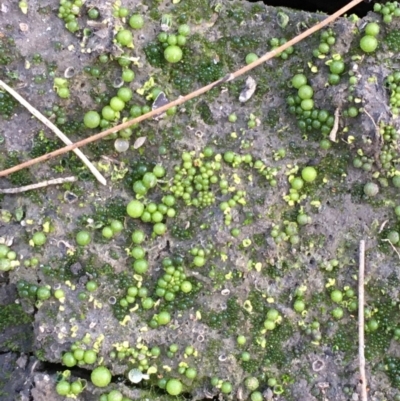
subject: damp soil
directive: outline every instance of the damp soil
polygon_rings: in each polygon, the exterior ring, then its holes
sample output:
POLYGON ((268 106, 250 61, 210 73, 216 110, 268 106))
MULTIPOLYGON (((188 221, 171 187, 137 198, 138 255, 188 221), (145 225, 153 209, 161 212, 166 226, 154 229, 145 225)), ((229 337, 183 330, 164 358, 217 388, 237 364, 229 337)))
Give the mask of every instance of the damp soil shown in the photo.
MULTIPOLYGON (((167 394, 159 380, 179 379, 183 385, 182 399, 250 399, 252 391, 259 391, 263 400, 359 400, 360 388, 357 311, 359 241, 366 240, 366 345, 369 398, 378 401, 399 399, 399 385, 399 255, 395 239, 400 227, 394 209, 399 202, 399 193, 391 178, 398 174, 398 118, 390 107, 390 93, 385 84, 386 77, 398 67, 398 54, 386 39, 400 28, 398 20, 384 25, 380 14, 370 12, 361 19, 354 16, 337 20, 325 32, 336 39, 325 56, 314 54, 321 42, 320 32, 296 45, 293 52, 273 59, 237 79, 224 84, 178 108, 177 112, 147 120, 134 127, 127 152, 118 153, 111 138, 81 148, 106 178, 107 184, 101 186, 72 152, 0 179, 1 190, 74 175, 78 181, 15 194, 0 194, 0 242, 15 252, 15 267, 0 274, 0 400, 41 401, 66 399, 55 392, 63 371, 70 370, 71 381, 81 379, 88 383, 77 400, 93 401, 116 388, 131 400, 168 400, 177 398, 167 394), (153 234, 153 224, 129 217, 125 208, 132 199, 158 204, 175 191, 175 217, 162 216, 168 230, 161 237, 153 234), (172 301, 165 300, 157 289, 168 257, 193 287, 188 294, 175 287, 172 301), (314 113, 299 119, 301 108, 289 109, 297 94, 290 81, 298 73, 304 74, 314 91, 314 113), (176 192, 182 180, 182 154, 190 153, 195 174, 215 176, 216 183, 193 184, 186 202, 176 192), (134 271, 132 231, 145 232, 144 250, 149 269, 142 276, 134 271), (156 165, 162 165, 167 173, 143 196, 136 196, 132 185, 156 165), (380 23, 378 51, 366 55, 358 47, 367 21, 380 23), (63 355, 78 347, 97 350, 96 364, 79 363, 69 368, 63 365, 63 355), (109 368, 114 378, 107 388, 95 387, 90 380, 90 372, 100 364, 109 368), (293 195, 291 182, 306 166, 315 168, 318 176, 293 195), (337 85, 329 84, 329 62, 342 58, 346 67, 337 85), (145 288, 155 304, 146 310, 142 298, 126 299, 129 287, 145 288), (123 223, 123 231, 108 240, 101 233, 115 219, 123 223), (129 381, 129 372, 140 367, 147 376, 138 385, 129 381), (93 238, 87 246, 77 245, 76 234, 85 229, 93 238), (379 193, 370 198, 364 193, 364 186, 371 181, 379 186, 379 193), (157 315, 164 311, 171 313, 171 323, 157 326, 157 315), (36 247, 32 241, 36 232, 45 232, 46 244, 36 247), (320 109, 337 122, 321 132, 324 121, 320 109), (38 287, 50 288, 50 298, 38 300, 38 287), (336 303, 330 298, 333 290, 341 290, 344 299, 336 303), (225 152, 235 152, 234 164, 224 161, 225 152), (309 216, 306 226, 297 224, 299 214, 309 216), (252 77, 257 88, 251 95, 247 78, 252 77), (233 385, 230 394, 222 393, 225 381, 233 385), (280 316, 272 321, 266 318, 272 308, 280 316), (190 367, 198 372, 194 379, 184 375, 190 367), (87 291, 88 281, 97 283, 95 291, 87 291), (62 289, 65 296, 58 300, 53 294, 62 289), (256 378, 259 386, 251 387, 248 378, 256 378), (349 117, 349 108, 358 110, 358 116, 349 117), (154 347, 160 348, 160 356, 148 352, 154 347), (382 124, 392 133, 384 138, 382 124), (238 335, 245 337, 245 344, 238 344, 238 335), (199 254, 205 264, 194 262, 199 254), (171 352, 170 345, 177 345, 178 351, 171 352), (228 209, 220 205, 231 200, 228 209)), ((327 16, 322 14, 265 5, 261 2, 186 0, 178 2, 124 1, 122 6, 145 17, 142 29, 132 30, 127 19, 114 16, 121 3, 87 0, 77 14, 79 29, 72 34, 59 16, 59 0, 29 0, 26 15, 14 0, 0 1, 0 77, 58 126, 74 142, 101 131, 84 127, 83 118, 87 110, 101 111, 117 93, 122 72, 121 57, 127 57, 136 78, 123 86, 131 88, 133 96, 115 122, 130 118, 131 106, 152 107, 160 91, 171 101, 242 67, 249 52, 260 56, 271 49, 271 38, 288 40, 327 16), (182 23, 191 26, 181 61, 170 65, 163 57, 164 46, 157 39, 161 31, 174 34, 182 23), (132 31, 134 47, 125 48, 116 42, 115 33, 122 28, 132 31), (54 78, 63 78, 71 94, 68 99, 59 98, 54 78), (100 17, 91 21, 87 12, 97 9, 100 17)), ((1 170, 63 146, 61 142, 25 109, 0 90, 0 166, 1 170)))

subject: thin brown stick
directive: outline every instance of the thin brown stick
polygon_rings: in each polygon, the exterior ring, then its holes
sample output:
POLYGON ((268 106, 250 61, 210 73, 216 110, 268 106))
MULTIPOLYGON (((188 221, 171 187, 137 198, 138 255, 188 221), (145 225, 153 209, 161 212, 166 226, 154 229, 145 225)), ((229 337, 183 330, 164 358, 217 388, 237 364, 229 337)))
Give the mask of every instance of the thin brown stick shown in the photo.
POLYGON ((392 248, 399 258, 400 258, 400 254, 399 252, 393 244, 389 239, 382 239, 383 242, 388 242, 392 248))
MULTIPOLYGON (((17 100, 35 116, 39 120, 55 133, 66 145, 71 145, 72 141, 56 126, 14 90, 1 80, 0 81, 0 87, 7 91, 10 94, 17 100)), ((106 186, 106 180, 103 176, 82 152, 82 151, 78 149, 73 149, 74 152, 89 169, 99 182, 106 186)))
POLYGON ((361 401, 367 401, 367 384, 365 366, 365 355, 364 350, 365 346, 364 327, 365 323, 364 314, 364 284, 365 262, 365 240, 361 240, 359 246, 359 269, 358 292, 358 314, 359 348, 359 367, 360 371, 361 391, 361 401))
POLYGON ((70 177, 60 178, 49 180, 34 184, 24 186, 16 188, 0 189, 0 194, 14 194, 24 192, 31 190, 45 187, 50 185, 54 185, 61 184, 69 182, 73 182, 77 181, 77 178, 73 176, 70 177))
POLYGON ((0 177, 5 176, 9 174, 40 162, 43 162, 72 150, 103 138, 115 132, 126 128, 130 126, 160 114, 173 106, 177 106, 206 92, 219 85, 230 81, 246 73, 256 67, 269 60, 289 47, 297 43, 326 26, 364 0, 353 0, 342 8, 322 21, 287 42, 281 46, 267 53, 252 63, 228 75, 185 96, 182 96, 171 102, 163 106, 143 115, 111 128, 80 141, 37 158, 30 160, 8 169, 0 171, 0 177))

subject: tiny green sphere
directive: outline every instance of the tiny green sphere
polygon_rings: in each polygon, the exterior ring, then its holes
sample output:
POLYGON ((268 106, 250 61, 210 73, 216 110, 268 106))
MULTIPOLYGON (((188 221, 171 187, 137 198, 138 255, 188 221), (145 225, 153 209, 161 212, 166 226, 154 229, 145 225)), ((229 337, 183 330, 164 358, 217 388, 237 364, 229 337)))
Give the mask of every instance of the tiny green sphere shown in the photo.
POLYGON ((266 330, 271 331, 275 329, 276 325, 274 321, 269 320, 265 320, 264 323, 264 327, 266 330))
POLYGON ((159 222, 153 225, 153 231, 156 235, 160 236, 165 234, 167 230, 167 226, 163 223, 159 222))
POLYGON ((369 35, 365 35, 365 36, 361 38, 360 43, 360 48, 366 53, 370 53, 375 51, 378 45, 378 43, 377 39, 373 36, 369 35))
POLYGON ((123 399, 123 394, 118 390, 112 390, 107 396, 107 401, 122 401, 123 399))
POLYGON ((132 188, 135 193, 139 195, 144 195, 147 193, 148 189, 141 180, 136 180, 138 181, 135 181, 132 188))
POLYGON ((303 300, 296 300, 294 303, 294 310, 299 313, 303 312, 305 309, 305 304, 303 300))
POLYGON ((99 126, 101 118, 98 112, 94 111, 89 111, 85 114, 84 119, 84 125, 89 128, 94 129, 92 128, 96 128, 99 126))
POLYGON ((171 207, 175 205, 176 201, 175 197, 172 195, 167 195, 162 198, 162 201, 166 206, 171 207))
POLYGON ((178 27, 178 32, 180 35, 187 36, 190 34, 190 29, 189 25, 185 24, 183 24, 178 27))
POLYGON ((81 246, 85 246, 89 244, 91 241, 91 236, 89 232, 84 230, 80 231, 76 234, 76 240, 77 244, 81 246))
POLYGON ((130 253, 133 258, 138 259, 143 259, 145 256, 145 250, 141 246, 137 246, 133 248, 132 249, 130 253))
POLYGON ((244 345, 246 342, 246 337, 244 335, 240 335, 237 337, 237 341, 238 345, 244 345))
POLYGON ((110 226, 114 234, 118 234, 119 233, 123 230, 124 226, 122 222, 114 219, 114 220, 111 221, 110 226))
POLYGON ((317 172, 315 168, 310 166, 308 166, 302 169, 301 175, 304 181, 308 182, 309 183, 315 181, 315 180, 317 176, 317 172))
POLYGON ((76 365, 77 364, 77 360, 74 357, 72 352, 67 352, 63 355, 62 360, 62 362, 65 366, 70 367, 72 367, 76 365))
POLYGON ((147 189, 154 188, 157 184, 157 178, 154 173, 150 172, 146 172, 144 175, 143 174, 142 181, 144 185, 147 189))
POLYGON ((365 34, 368 35, 373 36, 377 36, 379 33, 380 29, 379 25, 375 22, 370 22, 372 23, 368 23, 365 28, 365 34))
POLYGON ((133 94, 132 89, 131 89, 127 87, 121 87, 118 91, 116 96, 124 102, 129 102, 132 98, 133 94))
POLYGON ((166 385, 166 390, 170 395, 175 396, 180 395, 183 389, 183 387, 182 382, 176 379, 169 379, 166 385))
POLYGON ((50 298, 51 296, 51 292, 49 288, 44 286, 42 286, 37 289, 36 295, 39 300, 46 300, 50 298))
POLYGON ((400 236, 398 232, 396 231, 390 231, 387 236, 387 238, 392 244, 396 244, 399 243, 400 239, 400 236))
POLYGON ((200 267, 204 266, 205 262, 206 262, 204 257, 200 256, 195 256, 193 260, 193 263, 196 267, 200 267))
POLYGON ((133 264, 133 268, 137 274, 145 274, 148 269, 148 262, 144 259, 137 259, 133 264))
POLYGON ((263 396, 261 392, 259 391, 255 391, 251 393, 250 397, 251 401, 263 401, 263 396))
POLYGON ((370 319, 367 323, 368 330, 372 332, 372 331, 376 331, 379 327, 379 324, 377 320, 375 319, 370 319))
POLYGON ((313 99, 305 99, 301 100, 300 106, 303 111, 311 111, 314 107, 314 103, 313 99))
POLYGON ((259 58, 257 54, 253 53, 250 53, 246 55, 245 61, 247 65, 252 63, 258 59, 259 58))
POLYGON ((180 290, 185 293, 187 293, 191 292, 193 287, 190 281, 189 281, 186 280, 181 283, 180 290))
POLYGON ((68 88, 63 87, 58 89, 57 93, 59 97, 65 99, 65 98, 69 98, 70 94, 70 92, 68 88))
POLYGON ((116 116, 115 111, 108 105, 107 105, 102 108, 102 118, 103 116, 104 120, 111 121, 115 120, 116 116))
POLYGON ((85 350, 84 354, 83 359, 86 364, 93 364, 96 362, 97 358, 97 353, 93 350, 85 350))
POLYGON ((248 390, 252 391, 256 390, 259 386, 259 380, 255 377, 247 377, 245 381, 245 385, 248 390))
POLYGON ((237 121, 237 115, 234 113, 230 114, 228 117, 228 121, 233 123, 237 121))
POLYGON ((270 309, 267 313, 267 320, 275 322, 279 317, 279 312, 275 309, 270 309))
POLYGON ((343 317, 344 313, 342 308, 339 307, 335 308, 332 312, 332 316, 337 319, 341 319, 343 317))
POLYGON ((349 117, 353 117, 353 118, 357 116, 359 112, 357 108, 353 106, 351 107, 349 107, 348 112, 349 117))
POLYGON ((132 29, 140 29, 142 28, 144 24, 144 20, 142 16, 139 14, 133 14, 130 18, 129 20, 129 24, 132 29))
POLYGON ((304 183, 303 179, 299 177, 295 177, 290 183, 290 184, 292 188, 297 190, 298 191, 302 189, 304 185, 304 183))
POLYGON ((185 376, 189 379, 194 379, 197 375, 197 370, 194 368, 187 368, 185 372, 185 376))
POLYGON ((339 290, 334 290, 330 295, 332 301, 336 303, 340 303, 342 301, 343 297, 343 295, 341 291, 339 290))
POLYGON ((292 79, 292 86, 296 89, 298 89, 303 86, 307 84, 307 77, 303 74, 296 74, 292 79))
POLYGON ((144 207, 143 203, 137 200, 133 200, 129 202, 127 206, 127 213, 130 217, 134 218, 138 218, 141 217, 144 211, 144 207))
POLYGON ((120 98, 118 96, 114 96, 116 97, 111 98, 110 103, 110 107, 116 112, 121 111, 123 110, 125 106, 125 102, 120 98))
POLYGON ((132 237, 132 242, 135 244, 141 244, 145 239, 145 234, 143 231, 139 230, 135 230, 132 234, 131 239, 132 237))
MULTIPOLYGON (((158 164, 153 169, 153 173, 157 178, 161 178, 165 176, 166 171, 164 167, 162 165, 158 164)), ((169 205, 167 206, 171 206, 173 205, 169 205)))
MULTIPOLYGON (((11 249, 7 246, 3 244, 0 244, 0 258, 5 258, 10 250, 11 249)), ((399 208, 400 210, 400 207, 399 208)))
POLYGON ((70 383, 65 380, 61 380, 56 386, 56 390, 57 394, 62 395, 60 396, 65 396, 69 394, 71 390, 71 386, 70 383))
POLYGON ((118 11, 118 15, 120 18, 124 18, 128 16, 129 10, 125 7, 120 7, 118 11))
POLYGON ((133 70, 126 68, 122 71, 122 80, 127 83, 129 83, 133 81, 135 77, 135 74, 133 70))
POLYGON ((41 246, 45 244, 47 240, 45 233, 41 232, 37 232, 33 235, 32 240, 35 246, 41 246))
POLYGON ((142 300, 142 306, 144 310, 148 310, 152 308, 153 308, 154 304, 154 300, 152 298, 148 297, 143 299, 142 300))
POLYGON ((73 354, 74 358, 78 361, 82 361, 84 356, 84 352, 85 352, 82 348, 78 348, 74 350, 73 354))
POLYGON ((397 175, 392 178, 392 182, 394 186, 394 187, 399 188, 400 188, 400 175, 397 175))
POLYGON ((70 392, 75 395, 79 395, 83 390, 83 386, 81 381, 79 380, 72 382, 71 385, 70 392))
POLYGON ((175 63, 180 62, 183 56, 183 53, 180 47, 176 45, 170 45, 165 48, 164 52, 164 56, 167 62, 171 63, 175 63))
POLYGON ((221 392, 224 394, 228 394, 232 392, 232 384, 229 382, 228 381, 224 381, 221 386, 221 392))
POLYGON ((162 311, 158 314, 157 319, 158 324, 163 325, 167 325, 171 320, 171 316, 169 312, 165 311, 162 311))
POLYGON ((94 20, 98 19, 100 14, 98 9, 96 8, 90 8, 92 9, 88 10, 87 15, 88 13, 88 18, 94 20))
POLYGON ((330 71, 333 75, 334 74, 340 75, 341 74, 344 72, 345 66, 344 62, 341 60, 335 60, 329 65, 330 71))
POLYGON ((96 281, 92 280, 91 280, 87 282, 85 288, 86 286, 87 291, 92 292, 96 291, 98 287, 98 285, 96 281))
POLYGON ((300 98, 301 99, 310 99, 312 98, 314 93, 312 87, 308 85, 302 85, 298 90, 298 95, 300 98))
POLYGON ((91 380, 93 384, 97 387, 106 387, 111 381, 112 377, 111 373, 109 369, 103 366, 99 366, 92 371, 91 376, 91 380))
POLYGON ((123 46, 128 46, 132 43, 133 39, 133 35, 132 34, 129 30, 125 29, 121 29, 117 34, 116 38, 117 42, 123 46))
POLYGON ((56 299, 60 299, 65 298, 65 293, 62 289, 58 289, 54 291, 54 296, 56 299))
POLYGON ((111 239, 113 237, 114 233, 111 227, 109 226, 107 226, 102 229, 102 236, 107 239, 111 239))
POLYGON ((364 194, 369 197, 373 197, 377 195, 379 193, 379 189, 378 185, 372 182, 368 182, 370 183, 365 184, 364 189, 364 194))

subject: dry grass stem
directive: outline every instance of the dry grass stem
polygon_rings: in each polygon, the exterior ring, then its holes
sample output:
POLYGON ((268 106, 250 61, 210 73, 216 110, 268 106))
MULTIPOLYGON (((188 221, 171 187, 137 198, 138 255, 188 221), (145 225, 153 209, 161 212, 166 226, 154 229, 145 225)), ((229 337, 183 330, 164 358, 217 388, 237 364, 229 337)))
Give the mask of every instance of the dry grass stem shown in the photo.
POLYGON ((359 346, 359 367, 360 371, 361 391, 361 401, 367 401, 367 384, 365 366, 365 336, 364 329, 365 331, 364 304, 364 286, 365 264, 365 240, 361 240, 359 246, 359 268, 358 291, 358 324, 359 346))
POLYGON ((70 177, 60 178, 49 180, 34 184, 24 186, 16 188, 0 189, 0 194, 14 194, 24 192, 35 189, 46 187, 50 185, 56 185, 65 183, 69 182, 73 182, 77 181, 77 178, 73 176, 70 177))
MULTIPOLYGON (((7 91, 10 94, 21 104, 26 108, 39 120, 55 133, 57 137, 63 141, 67 145, 71 145, 72 141, 56 126, 48 119, 36 109, 20 95, 14 90, 6 84, 0 79, 0 87, 7 91)), ((96 168, 88 159, 79 149, 73 149, 74 152, 88 168, 96 178, 101 184, 106 185, 106 179, 102 175, 96 168)))

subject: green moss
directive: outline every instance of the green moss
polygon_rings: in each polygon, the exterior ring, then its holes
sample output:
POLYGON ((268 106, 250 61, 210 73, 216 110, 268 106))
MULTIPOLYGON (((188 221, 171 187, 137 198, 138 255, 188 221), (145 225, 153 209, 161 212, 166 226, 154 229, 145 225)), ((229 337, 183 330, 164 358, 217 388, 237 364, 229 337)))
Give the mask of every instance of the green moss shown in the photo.
POLYGON ((198 104, 197 109, 199 113, 201 118, 206 124, 211 125, 215 125, 216 123, 216 121, 214 120, 212 112, 210 108, 206 102, 203 101, 198 104))
POLYGON ((400 388, 400 358, 396 357, 386 357, 385 360, 386 368, 386 372, 391 382, 392 386, 396 388, 400 388))
POLYGON ((223 327, 226 329, 228 333, 233 335, 237 332, 240 322, 243 318, 243 313, 241 308, 236 297, 230 297, 227 302, 227 306, 225 310, 221 312, 208 311, 204 311, 203 316, 203 321, 210 327, 214 329, 220 329, 223 327))
POLYGON ((199 24, 202 22, 210 20, 214 12, 210 2, 207 0, 187 0, 181 2, 175 6, 174 10, 174 14, 178 16, 178 23, 190 23, 199 24))
POLYGON ((399 30, 395 29, 393 29, 388 33, 384 39, 384 43, 386 43, 390 51, 395 52, 399 52, 400 50, 400 34, 399 30))
POLYGON ((285 347, 285 342, 291 337, 293 333, 293 329, 288 322, 284 322, 272 331, 268 333, 267 338, 263 363, 266 367, 275 364, 279 368, 281 368, 288 365, 293 357, 292 351, 285 347))
MULTIPOLYGON (((31 175, 28 170, 24 169, 11 174, 7 177, 10 181, 10 182, 16 186, 22 186, 27 185, 32 183, 31 175)), ((21 163, 21 161, 18 152, 14 151, 13 152, 9 152, 6 158, 4 165, 5 169, 16 166, 21 163)))
POLYGON ((347 170, 351 156, 348 148, 343 148, 328 154, 322 159, 320 161, 316 167, 320 176, 325 176, 328 178, 339 180, 344 177, 342 176, 347 174, 347 170))
POLYGON ((357 331, 357 327, 355 325, 343 324, 338 324, 339 326, 335 334, 330 342, 332 345, 333 350, 339 351, 343 351, 346 356, 346 361, 356 355, 357 349, 357 345, 354 341, 354 336, 357 331))
POLYGON ((36 158, 60 148, 62 143, 57 139, 49 139, 45 134, 42 129, 39 133, 34 136, 33 145, 29 155, 33 158, 36 158))
POLYGON ((0 117, 7 119, 11 118, 18 103, 11 95, 6 92, 4 92, 0 90, 0 117))
POLYGON ((262 121, 263 123, 271 128, 276 128, 280 118, 280 110, 274 108, 269 110, 266 118, 262 121))
POLYGON ((8 304, 0 308, 0 332, 3 331, 9 327, 15 326, 23 324, 27 324, 32 322, 32 317, 24 312, 21 305, 17 304, 8 304))
MULTIPOLYGON (((2 66, 6 66, 10 64, 18 58, 18 54, 14 38, 9 34, 7 34, 0 37, 0 72, 4 72, 7 70, 2 66)), ((6 74, 3 75, 6 76, 6 74)))

